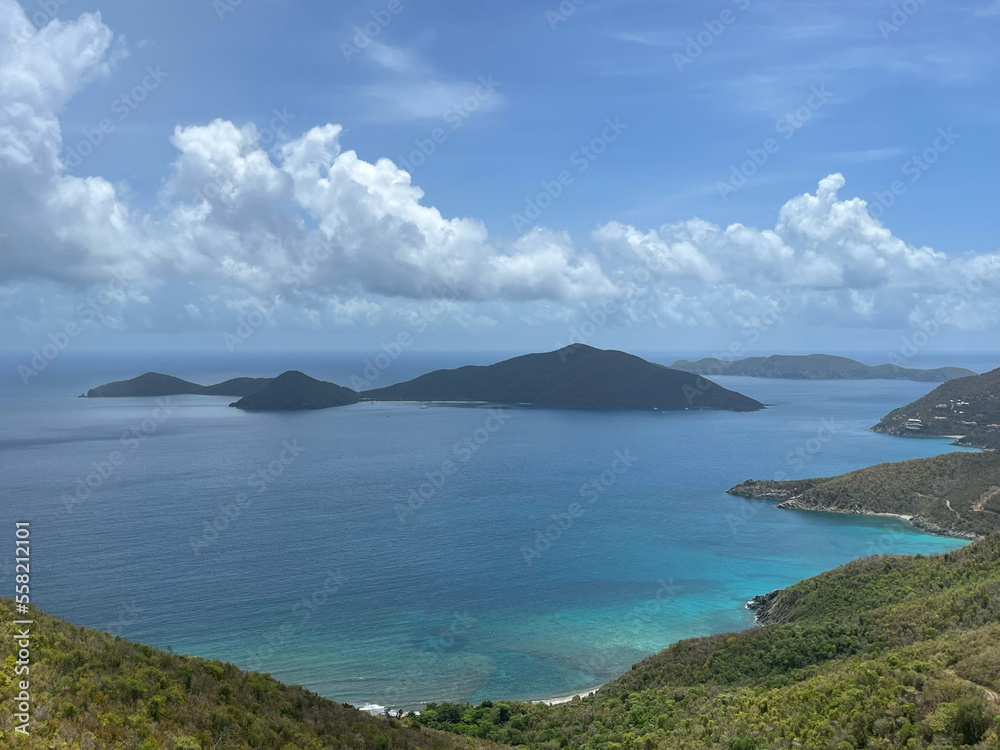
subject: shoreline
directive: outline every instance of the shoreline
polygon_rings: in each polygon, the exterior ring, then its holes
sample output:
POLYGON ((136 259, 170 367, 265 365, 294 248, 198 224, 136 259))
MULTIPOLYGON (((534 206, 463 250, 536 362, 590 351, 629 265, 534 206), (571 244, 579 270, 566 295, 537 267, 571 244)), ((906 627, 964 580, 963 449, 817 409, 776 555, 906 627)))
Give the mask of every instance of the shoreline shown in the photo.
POLYGON ((919 516, 882 512, 849 510, 829 507, 802 507, 794 505, 794 498, 777 504, 777 508, 784 510, 794 510, 804 512, 832 513, 842 515, 865 517, 881 517, 898 519, 920 532, 935 536, 964 540, 971 542, 980 539, 983 535, 943 527, 927 521, 919 516))
POLYGON ((582 699, 594 694, 607 683, 602 684, 582 692, 569 695, 550 698, 526 701, 531 704, 543 704, 552 706, 571 702, 573 699, 578 698, 582 699))

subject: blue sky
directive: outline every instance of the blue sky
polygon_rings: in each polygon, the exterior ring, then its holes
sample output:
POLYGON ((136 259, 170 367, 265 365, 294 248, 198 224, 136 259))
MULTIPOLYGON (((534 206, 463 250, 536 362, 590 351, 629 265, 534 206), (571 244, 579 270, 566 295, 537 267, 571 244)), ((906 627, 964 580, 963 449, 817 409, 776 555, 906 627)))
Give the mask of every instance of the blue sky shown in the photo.
POLYGON ((606 306, 607 316, 589 344, 709 351, 742 339, 753 351, 868 348, 889 351, 937 315, 943 327, 927 348, 995 348, 1000 327, 996 270, 1000 221, 997 2, 659 2, 621 1, 466 3, 419 0, 346 4, 192 0, 172 3, 0 0, 6 43, 0 78, 5 97, 31 109, 8 116, 15 130, 0 165, 10 193, 0 249, 0 327, 10 348, 31 350, 73 320, 83 327, 73 346, 215 346, 253 309, 268 309, 268 321, 246 347, 371 347, 395 335, 409 315, 435 321, 421 347, 553 348, 606 306), (92 321, 75 308, 106 285, 115 269, 128 268, 130 282, 92 321), (321 270, 289 288, 288 272, 300 266, 316 236, 333 247, 321 270), (765 342, 748 340, 766 312, 783 311, 782 292, 797 300, 765 342), (89 155, 73 157, 104 119, 109 126, 89 155), (204 195, 206 176, 221 170, 222 199, 204 195), (423 195, 400 189, 401 169, 423 195), (423 161, 410 158, 420 143, 434 151, 423 161))

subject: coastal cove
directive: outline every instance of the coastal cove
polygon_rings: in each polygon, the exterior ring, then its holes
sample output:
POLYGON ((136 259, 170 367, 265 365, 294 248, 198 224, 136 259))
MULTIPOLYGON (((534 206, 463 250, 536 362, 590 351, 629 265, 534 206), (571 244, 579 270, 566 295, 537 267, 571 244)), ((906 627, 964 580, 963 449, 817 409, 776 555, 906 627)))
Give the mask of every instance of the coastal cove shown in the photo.
MULTIPOLYGON (((38 604, 59 617, 174 651, 227 660, 355 705, 413 707, 439 700, 542 699, 587 690, 624 672, 632 663, 680 638, 750 627, 754 615, 742 607, 747 600, 868 553, 940 553, 964 542, 923 534, 894 519, 795 512, 726 495, 727 489, 749 478, 832 476, 883 461, 897 461, 957 450, 946 439, 906 440, 869 431, 885 413, 928 392, 934 384, 885 381, 779 381, 719 377, 719 383, 769 405, 753 413, 548 410, 433 407, 404 403, 357 404, 322 413, 248 414, 229 408, 225 396, 178 396, 163 405, 146 399, 75 400, 83 386, 129 375, 132 362, 112 363, 102 372, 54 372, 27 389, 5 382, 0 395, 3 472, 10 500, 0 511, 0 524, 27 517, 38 530, 38 604), (78 482, 116 450, 125 458, 86 498, 68 504, 78 482)), ((202 383, 236 373, 202 372, 194 362, 171 370, 202 383)), ((340 382, 337 362, 323 376, 340 382)))

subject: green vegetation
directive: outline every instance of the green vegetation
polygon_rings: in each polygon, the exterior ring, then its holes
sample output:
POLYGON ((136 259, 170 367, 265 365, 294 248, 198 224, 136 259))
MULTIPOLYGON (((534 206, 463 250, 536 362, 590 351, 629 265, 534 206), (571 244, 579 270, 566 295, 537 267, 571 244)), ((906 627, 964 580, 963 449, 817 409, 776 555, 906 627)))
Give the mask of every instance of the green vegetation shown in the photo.
POLYGON ((670 367, 707 376, 729 375, 768 378, 801 379, 877 379, 908 380, 924 382, 946 382, 953 379, 975 375, 974 371, 956 367, 947 367, 923 370, 888 365, 869 366, 852 359, 831 355, 816 354, 803 356, 783 355, 773 355, 769 357, 754 357, 731 361, 709 358, 693 361, 679 360, 670 367))
POLYGON ((957 443, 993 450, 1000 448, 1000 368, 977 376, 962 378, 942 384, 920 399, 891 412, 872 430, 900 436, 935 436, 952 435, 963 436, 957 443))
POLYGON ((859 560, 766 597, 765 628, 682 641, 634 666, 631 670, 590 697, 555 706, 507 702, 470 705, 435 704, 409 722, 530 748, 592 748, 600 750, 818 748, 849 750, 856 748, 998 748, 1000 725, 1000 535, 994 535, 953 553, 931 557, 880 556, 859 560))
POLYGON ((579 343, 551 353, 525 355, 486 367, 474 366, 432 372, 404 383, 358 393, 346 387, 314 379, 298 371, 289 371, 273 379, 239 378, 212 386, 202 386, 156 372, 90 389, 87 397, 130 396, 162 396, 180 394, 241 395, 241 399, 231 406, 248 411, 320 409, 356 403, 361 398, 374 401, 418 401, 467 402, 591 408, 652 409, 721 409, 750 412, 764 407, 759 402, 692 374, 667 368, 619 351, 603 351, 579 343))
POLYGON ((112 382, 89 390, 85 397, 92 398, 117 397, 157 397, 187 394, 204 395, 245 396, 258 390, 272 380, 265 378, 236 378, 214 385, 204 386, 174 377, 153 372, 149 372, 129 380, 112 382))
POLYGON ((671 369, 619 351, 607 351, 576 343, 554 352, 521 356, 488 366, 468 366, 451 370, 439 370, 406 382, 362 393, 363 398, 379 401, 453 401, 593 408, 648 409, 724 409, 738 411, 751 411, 764 408, 759 402, 687 372, 671 369))
POLYGON ((398 720, 370 716, 351 707, 325 700, 299 687, 283 685, 263 674, 245 672, 231 664, 175 655, 61 621, 32 610, 30 684, 34 716, 29 737, 15 733, 10 710, 22 676, 15 676, 14 612, 10 599, 0 599, 0 705, 4 705, 0 747, 52 750, 87 748, 106 750, 324 750, 331 748, 371 748, 379 750, 430 748, 438 750, 485 748, 490 744, 403 725, 398 720))
POLYGON ((230 405, 239 409, 251 411, 300 410, 322 409, 356 403, 359 395, 351 389, 328 382, 314 379, 298 371, 287 371, 268 383, 262 388, 230 405))
POLYGON ((734 495, 784 501, 777 507, 790 509, 862 514, 893 514, 911 517, 910 522, 927 531, 966 538, 975 538, 1000 530, 1000 452, 973 453, 953 452, 934 457, 895 463, 880 464, 833 478, 783 481, 747 481, 728 491, 734 495))

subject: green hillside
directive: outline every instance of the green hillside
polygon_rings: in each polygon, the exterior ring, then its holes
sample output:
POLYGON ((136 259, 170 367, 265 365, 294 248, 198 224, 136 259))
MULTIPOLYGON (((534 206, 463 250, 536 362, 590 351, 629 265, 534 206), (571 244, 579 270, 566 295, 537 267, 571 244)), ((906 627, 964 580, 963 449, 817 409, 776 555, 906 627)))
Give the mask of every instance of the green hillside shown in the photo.
POLYGON ((877 465, 836 477, 789 481, 749 480, 729 490, 732 495, 781 501, 778 508, 862 514, 889 514, 907 516, 914 525, 933 532, 966 538, 975 538, 1000 530, 1000 452, 973 453, 954 452, 929 458, 877 465))
POLYGON ((73 625, 32 610, 30 690, 34 705, 30 736, 16 734, 9 710, 23 676, 15 676, 15 618, 10 599, 0 599, 0 700, 3 722, 0 726, 0 747, 45 750, 81 749, 106 750, 316 750, 331 748, 365 748, 388 750, 483 748, 490 744, 403 725, 397 720, 373 717, 346 705, 325 700, 299 687, 282 685, 266 675, 245 672, 231 664, 175 655, 73 625))
POLYGON ((1000 368, 977 376, 961 378, 942 384, 923 397, 886 415, 872 430, 889 434, 910 437, 954 435, 962 436, 958 443, 994 450, 1000 447, 1000 368))
POLYGON ((230 405, 236 408, 248 411, 277 411, 322 409, 353 404, 358 402, 358 394, 351 389, 332 383, 315 379, 300 372, 292 370, 286 372, 270 381, 261 388, 230 405))
POLYGON ((930 369, 905 368, 888 364, 870 366, 849 358, 822 354, 806 355, 774 355, 767 357, 753 357, 730 361, 707 357, 696 361, 679 360, 670 367, 707 376, 725 375, 787 379, 875 379, 908 380, 922 382, 946 382, 956 378, 976 375, 972 370, 956 367, 946 367, 930 369))
POLYGON ((153 372, 149 372, 129 380, 112 382, 89 390, 85 396, 88 398, 141 397, 157 397, 186 394, 203 395, 245 396, 256 391, 272 381, 267 378, 252 378, 244 377, 234 378, 214 385, 204 386, 171 376, 153 372))
POLYGON ((645 660, 593 696, 558 706, 501 702, 478 705, 436 704, 409 721, 531 748, 585 748, 597 750, 823 748, 850 750, 857 748, 998 748, 1000 705, 1000 535, 994 535, 958 551, 937 557, 879 556, 856 561, 765 598, 763 615, 768 625, 743 632, 682 641, 645 660))
POLYGON ((520 356, 487 366, 468 366, 456 369, 435 371, 406 382, 361 393, 362 398, 379 401, 455 401, 591 408, 640 409, 721 409, 739 411, 751 411, 763 408, 761 402, 726 389, 699 376, 662 366, 620 351, 602 350, 578 343, 557 351, 520 356))

